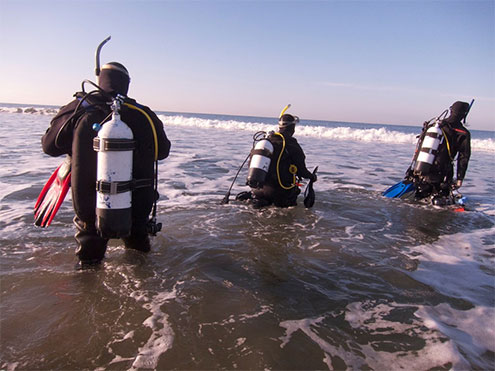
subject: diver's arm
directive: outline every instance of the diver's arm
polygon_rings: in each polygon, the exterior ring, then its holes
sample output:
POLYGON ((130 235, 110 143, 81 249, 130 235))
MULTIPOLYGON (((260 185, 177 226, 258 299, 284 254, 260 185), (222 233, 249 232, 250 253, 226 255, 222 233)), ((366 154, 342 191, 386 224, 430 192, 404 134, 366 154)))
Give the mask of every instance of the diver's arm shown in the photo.
POLYGON ((457 179, 462 181, 465 177, 471 153, 470 139, 470 135, 469 131, 466 131, 466 134, 461 136, 458 143, 458 148, 459 154, 458 152, 457 167, 457 179))
POLYGON ((293 163, 297 168, 297 176, 308 179, 313 179, 313 175, 307 168, 305 162, 305 155, 301 147, 295 138, 291 138, 291 140, 287 144, 291 159, 293 163))
POLYGON ((149 110, 152 120, 155 126, 157 136, 158 144, 158 160, 162 160, 168 157, 170 152, 171 144, 170 140, 167 138, 162 121, 158 117, 153 111, 149 110))
POLYGON ((73 134, 73 125, 68 122, 72 115, 79 101, 75 100, 62 107, 50 123, 50 127, 46 131, 41 140, 43 151, 47 154, 54 157, 71 153, 73 134))

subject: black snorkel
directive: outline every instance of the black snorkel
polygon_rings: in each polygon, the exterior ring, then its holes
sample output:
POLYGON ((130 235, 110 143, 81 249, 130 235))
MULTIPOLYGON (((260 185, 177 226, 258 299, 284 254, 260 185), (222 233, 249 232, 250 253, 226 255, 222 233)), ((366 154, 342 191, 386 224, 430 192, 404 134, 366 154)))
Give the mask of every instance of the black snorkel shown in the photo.
POLYGON ((109 36, 99 44, 96 50, 95 57, 95 75, 98 77, 100 74, 100 55, 102 47, 111 39, 111 36, 109 36))
MULTIPOLYGON (((55 146, 58 147, 57 143, 59 136, 66 126, 80 111, 79 111, 88 97, 98 92, 101 94, 108 96, 98 85, 93 82, 89 80, 84 80, 81 85, 82 92, 84 95, 80 98, 79 102, 74 111, 64 123, 59 130, 55 139, 55 146), (84 87, 85 83, 89 83, 98 89, 87 93, 86 92, 84 87)), ((109 36, 99 44, 96 50, 95 56, 96 62, 95 74, 98 77, 100 73, 100 55, 102 47, 112 38, 109 36)), ((74 96, 77 96, 77 92, 74 96)))
POLYGON ((463 119, 463 123, 464 125, 466 124, 466 120, 467 116, 468 115, 473 104, 475 100, 473 97, 472 101, 471 101, 469 106, 463 119))

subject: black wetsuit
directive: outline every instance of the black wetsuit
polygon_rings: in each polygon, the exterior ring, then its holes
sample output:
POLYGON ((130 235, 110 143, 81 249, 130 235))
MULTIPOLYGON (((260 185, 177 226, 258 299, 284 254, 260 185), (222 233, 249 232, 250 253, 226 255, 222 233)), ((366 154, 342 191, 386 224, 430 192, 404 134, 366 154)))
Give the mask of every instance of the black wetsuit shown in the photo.
MULTIPOLYGON (((42 139, 43 151, 52 156, 71 155, 71 179, 72 197, 75 214, 74 222, 77 230, 75 236, 79 246, 76 252, 81 261, 100 261, 104 256, 108 240, 99 236, 95 226, 97 153, 93 148, 93 139, 97 134, 92 125, 111 118, 111 111, 108 100, 98 93, 84 97, 83 93, 77 93, 75 100, 62 107, 54 118, 42 139), (79 104, 80 108, 74 113, 79 104)), ((155 156, 154 149, 154 136, 148 119, 140 112, 123 105, 120 111, 121 119, 131 128, 136 144, 133 154, 133 179, 150 179, 149 186, 132 190, 132 223, 131 236, 124 238, 126 247, 149 252, 150 245, 147 230, 147 223, 156 197, 153 185, 155 156)), ((156 131, 158 144, 158 159, 165 159, 170 152, 170 142, 167 138, 161 121, 151 109, 140 105, 130 98, 125 98, 127 102, 142 109, 151 117, 156 131)))
POLYGON ((300 192, 299 186, 294 185, 294 176, 289 169, 291 165, 295 165, 297 169, 296 177, 312 179, 313 175, 307 168, 305 162, 305 154, 296 139, 292 136, 294 132, 294 127, 279 130, 285 139, 285 148, 280 161, 279 168, 280 180, 283 186, 290 189, 284 189, 280 184, 277 174, 277 162, 283 146, 283 139, 278 135, 272 134, 268 137, 274 148, 274 152, 272 156, 267 178, 263 188, 252 189, 252 193, 254 197, 253 204, 259 206, 266 206, 272 204, 281 207, 295 206, 297 203, 297 197, 300 192))

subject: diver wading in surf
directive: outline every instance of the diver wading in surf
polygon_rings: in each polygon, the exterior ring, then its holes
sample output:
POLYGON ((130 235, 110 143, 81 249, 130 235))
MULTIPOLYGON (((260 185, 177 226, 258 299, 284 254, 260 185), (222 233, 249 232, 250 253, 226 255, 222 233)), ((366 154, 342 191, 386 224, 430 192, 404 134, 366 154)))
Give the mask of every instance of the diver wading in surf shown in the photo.
POLYGON ((284 113, 290 106, 289 104, 282 112, 279 118, 279 132, 257 132, 254 137, 255 144, 251 150, 249 170, 246 184, 251 187, 251 191, 238 194, 236 200, 248 201, 256 208, 272 205, 279 207, 297 206, 297 198, 301 191, 297 179, 305 178, 311 181, 307 188, 308 192, 305 199, 305 207, 313 207, 314 195, 312 184, 317 180, 316 169, 312 174, 307 168, 305 162, 305 155, 297 140, 293 136, 296 125, 299 121, 299 117, 284 113))
POLYGON ((470 133, 465 126, 466 118, 474 101, 469 104, 465 102, 457 101, 450 106, 450 115, 446 117, 449 111, 445 110, 441 115, 424 123, 416 148, 411 165, 407 170, 404 180, 384 192, 385 197, 413 198, 415 200, 428 200, 437 205, 455 204, 460 195, 454 193, 462 186, 466 173, 471 153, 470 138, 470 133), (454 181, 454 163, 456 163, 456 178, 454 181))
POLYGON ((64 192, 71 185, 74 211, 75 236, 78 246, 76 253, 80 261, 77 268, 84 268, 98 265, 104 257, 109 238, 122 238, 126 248, 147 252, 151 249, 149 235, 155 235, 161 228, 161 223, 156 223, 157 179, 158 161, 166 158, 169 154, 171 144, 166 135, 161 121, 151 109, 138 103, 127 96, 130 80, 128 70, 121 64, 113 61, 100 67, 99 56, 101 48, 110 38, 99 44, 96 54, 96 67, 97 85, 86 79, 82 85, 82 91, 74 94, 75 99, 60 109, 42 138, 43 151, 50 156, 68 155, 70 181, 68 185, 58 168, 53 181, 47 183, 48 191, 42 192, 35 211, 35 224, 44 227, 48 226, 58 208, 52 205, 61 201, 55 196, 59 191, 64 192), (86 93, 84 83, 92 84, 97 89, 86 93))

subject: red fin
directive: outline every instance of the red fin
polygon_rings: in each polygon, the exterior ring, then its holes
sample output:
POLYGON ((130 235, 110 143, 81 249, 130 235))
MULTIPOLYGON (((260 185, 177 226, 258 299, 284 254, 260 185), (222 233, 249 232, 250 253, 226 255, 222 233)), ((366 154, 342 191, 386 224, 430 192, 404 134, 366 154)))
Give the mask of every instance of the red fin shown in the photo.
POLYGON ((36 203, 34 209, 35 207, 35 212, 41 204, 52 184, 56 178, 59 170, 62 165, 61 165, 57 167, 57 168, 50 177, 42 189, 39 195, 36 203))
POLYGON ((55 216, 63 201, 70 187, 71 176, 70 167, 70 158, 67 158, 53 173, 43 188, 39 196, 35 205, 34 212, 35 225, 42 227, 48 227, 55 216))

